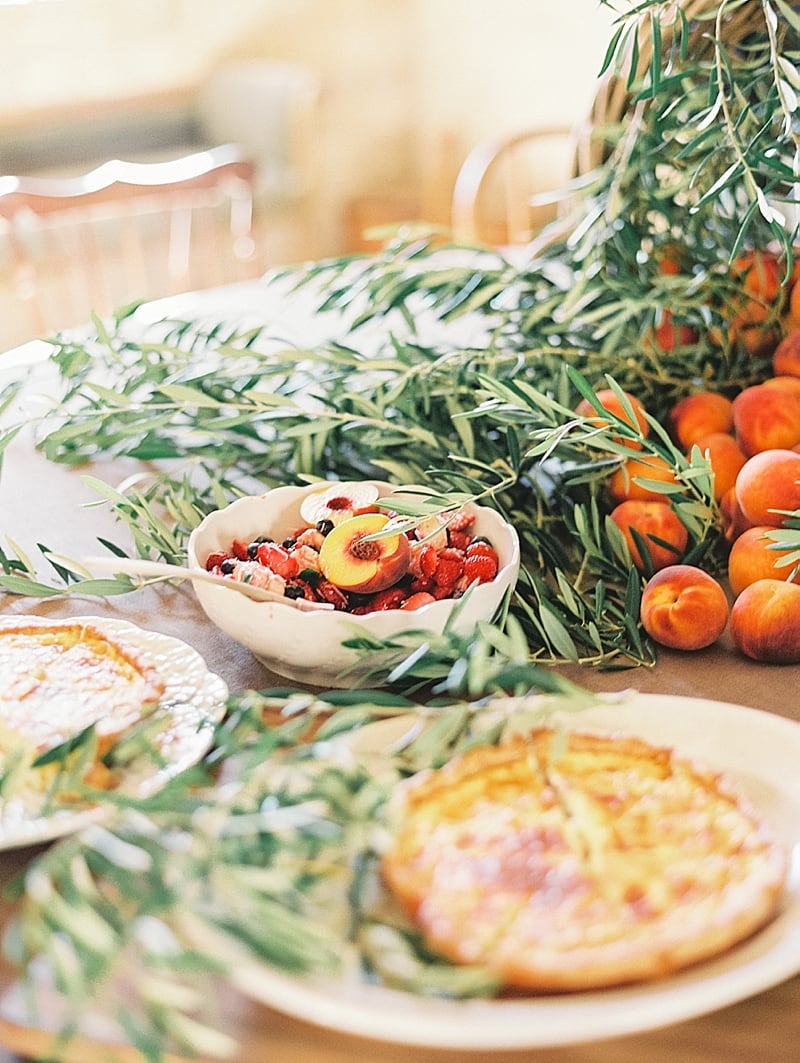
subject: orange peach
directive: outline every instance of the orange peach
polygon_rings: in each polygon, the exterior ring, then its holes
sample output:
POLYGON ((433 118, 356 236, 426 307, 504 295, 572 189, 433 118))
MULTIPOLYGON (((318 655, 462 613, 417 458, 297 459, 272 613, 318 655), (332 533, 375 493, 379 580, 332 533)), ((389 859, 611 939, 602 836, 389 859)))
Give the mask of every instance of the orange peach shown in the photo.
POLYGON ((389 517, 380 513, 368 513, 352 517, 335 526, 325 537, 319 552, 319 568, 326 579, 343 590, 366 593, 382 590, 397 582, 408 570, 410 558, 410 545, 404 533, 388 534, 389 517), (383 538, 364 540, 369 536, 387 531, 383 538))
POLYGON ((739 472, 747 459, 733 436, 723 432, 713 432, 696 440, 695 444, 709 462, 714 476, 713 492, 715 500, 720 501, 729 490, 734 487, 739 472))
POLYGON ((721 636, 727 626, 729 611, 727 595, 719 582, 703 570, 693 565, 676 564, 667 566, 654 574, 648 581, 642 593, 640 608, 640 618, 645 631, 654 641, 671 648, 683 650, 696 650, 709 646, 721 636))
POLYGON ((800 278, 796 278, 793 283, 790 292, 788 309, 790 318, 796 321, 800 321, 800 278))
MULTIPOLYGON (((782 375, 800 377, 800 332, 795 331, 785 336, 778 344, 772 356, 772 363, 773 373, 777 376, 782 375)), ((795 301, 795 292, 800 292, 800 285, 795 285, 792 294, 792 301, 795 301)), ((800 308, 800 295, 797 299, 799 310, 800 308)))
POLYGON ((627 459, 609 476, 607 487, 610 497, 618 502, 627 499, 644 499, 665 501, 665 492, 647 486, 646 481, 675 485, 677 482, 674 471, 666 460, 656 454, 627 459))
MULTIPOLYGON (((644 406, 636 397, 626 392, 625 397, 633 412, 634 418, 631 418, 614 390, 609 388, 597 390, 596 395, 600 406, 614 416, 635 428, 641 436, 647 437, 649 433, 649 425, 644 415, 644 406)), ((586 399, 582 399, 575 409, 577 415, 588 418, 599 427, 605 427, 609 424, 608 420, 598 416, 598 412, 592 404, 586 399)), ((641 449, 641 444, 636 438, 622 437, 616 437, 618 442, 623 442, 633 449, 641 449)))
POLYGON ((668 502, 637 499, 628 499, 618 504, 611 512, 610 519, 619 527, 626 542, 634 565, 640 572, 655 572, 679 561, 685 553, 688 543, 688 531, 668 502))
POLYGON ((719 502, 723 535, 727 542, 733 542, 749 527, 754 526, 743 514, 736 495, 735 485, 724 493, 719 502))
POLYGON ((785 374, 781 374, 769 377, 763 381, 761 386, 777 388, 791 393, 800 399, 800 375, 796 376, 785 374))
POLYGON ((739 393, 733 401, 734 434, 743 452, 749 457, 760 452, 772 449, 789 448, 800 442, 800 399, 787 389, 760 384, 748 387, 739 393))
POLYGON ((794 511, 800 509, 800 453, 785 449, 766 450, 750 457, 738 474, 735 487, 736 498, 744 516, 751 525, 764 525, 779 526, 785 517, 779 511, 794 511))
MULTIPOLYGON (((759 579, 787 579, 793 570, 793 564, 778 566, 780 560, 795 552, 789 548, 778 549, 775 540, 769 537, 769 533, 775 529, 771 526, 761 525, 744 530, 737 538, 730 549, 728 561, 728 577, 732 592, 738 596, 745 587, 759 579)), ((800 583, 799 573, 790 582, 800 583)))
POLYGON ((673 437, 682 448, 689 449, 698 438, 714 433, 730 433, 733 429, 733 406, 732 401, 720 393, 709 391, 701 391, 686 396, 678 401, 669 411, 668 421, 673 437))
POLYGON ((699 332, 691 326, 681 323, 675 323, 671 311, 664 309, 660 322, 653 330, 653 338, 660 349, 668 353, 673 351, 677 347, 689 346, 698 342, 699 332))
POLYGON ((751 584, 742 591, 733 603, 730 616, 730 633, 735 646, 745 655, 758 661, 780 664, 800 664, 800 585, 777 579, 761 579, 751 584))
POLYGON ((733 262, 733 276, 739 280, 746 299, 738 302, 737 324, 758 324, 766 320, 773 305, 777 303, 781 294, 781 266, 773 253, 755 250, 741 255, 733 262))

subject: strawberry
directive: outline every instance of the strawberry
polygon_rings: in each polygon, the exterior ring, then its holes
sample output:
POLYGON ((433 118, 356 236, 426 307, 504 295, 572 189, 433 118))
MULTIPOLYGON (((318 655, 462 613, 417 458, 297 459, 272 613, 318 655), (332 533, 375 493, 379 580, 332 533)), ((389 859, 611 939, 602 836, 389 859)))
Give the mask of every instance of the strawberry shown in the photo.
POLYGON ((270 542, 259 544, 256 554, 256 558, 260 563, 285 579, 295 576, 299 571, 299 566, 295 557, 282 547, 275 543, 270 542))
POLYGON ((464 563, 463 572, 466 582, 471 583, 476 580, 481 583, 491 582, 497 574, 498 568, 498 560, 496 554, 492 556, 484 553, 476 553, 467 556, 464 563))

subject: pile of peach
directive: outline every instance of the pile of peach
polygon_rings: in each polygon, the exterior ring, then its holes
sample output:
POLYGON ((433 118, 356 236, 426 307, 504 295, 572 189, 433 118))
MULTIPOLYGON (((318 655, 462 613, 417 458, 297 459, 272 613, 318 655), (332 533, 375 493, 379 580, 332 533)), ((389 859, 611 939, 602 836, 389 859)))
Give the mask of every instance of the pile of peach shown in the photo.
POLYGON ((378 489, 368 482, 335 484, 306 496, 301 507, 302 524, 279 542, 264 534, 247 541, 233 540, 228 550, 210 554, 204 565, 209 572, 253 584, 289 598, 307 598, 356 615, 391 609, 413 610, 442 599, 460 597, 472 584, 492 581, 498 572, 499 558, 488 539, 470 534, 475 517, 463 512, 446 516, 438 514, 410 526, 378 508, 378 489))
MULTIPOLYGON (((634 566, 649 577, 642 592, 640 618, 645 631, 656 641, 668 647, 691 650, 706 647, 719 638, 730 622, 730 635, 738 650, 755 660, 800 664, 800 577, 798 552, 777 545, 776 530, 800 508, 800 324, 776 346, 772 360, 773 375, 759 384, 745 388, 732 398, 710 391, 698 391, 680 400, 669 412, 667 426, 675 443, 689 457, 695 447, 707 458, 713 474, 714 495, 720 509, 723 534, 730 546, 727 567, 730 596, 716 578, 696 566, 682 563, 688 544, 688 532, 660 485, 677 485, 671 466, 658 456, 634 453, 610 476, 607 486, 614 507, 609 515, 625 538, 634 566)), ((629 423, 634 423, 612 390, 598 392, 601 404, 629 423)), ((627 398, 641 436, 647 438, 649 427, 640 403, 630 394, 627 398)), ((593 408, 584 400, 575 411, 587 417, 593 408)), ((636 440, 624 441, 636 449, 636 440)))

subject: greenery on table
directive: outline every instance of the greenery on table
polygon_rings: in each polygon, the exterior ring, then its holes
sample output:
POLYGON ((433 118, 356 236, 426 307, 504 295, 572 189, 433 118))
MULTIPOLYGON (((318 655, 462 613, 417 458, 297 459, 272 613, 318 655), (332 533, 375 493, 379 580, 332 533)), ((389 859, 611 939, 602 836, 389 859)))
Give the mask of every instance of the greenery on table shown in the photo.
MULTIPOLYGON (((199 320, 142 325, 130 307, 84 336, 57 338, 55 357, 64 392, 37 427, 39 446, 50 459, 77 467, 94 458, 132 456, 154 474, 121 488, 95 481, 99 499, 112 506, 137 554, 182 561, 186 536, 205 513, 242 493, 297 479, 382 474, 399 482, 419 481, 495 504, 520 529, 523 551, 521 583, 503 628, 486 625, 470 643, 449 637, 409 647, 390 696, 361 692, 320 703, 305 695, 238 693, 208 761, 145 802, 121 801, 117 819, 56 845, 32 866, 14 946, 21 961, 44 954, 77 1013, 111 981, 119 945, 147 964, 136 1006, 118 1017, 146 1060, 158 1060, 170 1045, 225 1051, 210 1015, 198 1025, 205 978, 234 977, 240 952, 293 972, 334 960, 369 922, 359 889, 391 787, 406 772, 447 757, 472 740, 481 714, 471 703, 490 691, 554 690, 560 704, 581 705, 581 697, 535 663, 575 660, 604 667, 652 662, 654 653, 637 626, 640 579, 607 516, 604 483, 623 457, 624 424, 601 430, 572 414, 578 399, 606 386, 629 389, 647 403, 654 431, 642 448, 669 461, 683 486, 672 496, 690 532, 690 557, 714 570, 725 554, 706 462, 679 454, 658 424, 675 399, 701 385, 732 392, 766 374, 768 357, 749 354, 727 327, 739 292, 730 264, 744 248, 782 247, 788 279, 798 230, 787 218, 798 187, 800 18, 787 0, 724 0, 676 4, 644 0, 619 17, 600 88, 625 88, 626 107, 597 111, 604 159, 570 195, 572 211, 546 233, 525 262, 488 249, 453 249, 438 234, 408 229, 376 256, 335 260, 270 280, 272 285, 303 288, 321 314, 334 310, 341 332, 305 351, 283 342, 269 327, 199 320), (336 710, 328 727, 342 731, 376 716, 413 711, 398 692, 432 683, 445 700, 424 709, 432 722, 422 747, 411 745, 384 765, 384 774, 316 759, 321 746, 296 742, 320 710, 336 710), (700 336, 691 346, 659 351, 652 334, 667 312, 700 336), (322 929, 313 917, 338 889, 352 902, 350 926, 322 929), (264 765, 290 761, 300 792, 288 791, 264 765), (677 250, 684 268, 676 274, 662 272, 659 260, 677 250), (264 726, 263 709, 285 706, 282 726, 264 726), (234 780, 229 788, 214 785, 217 770, 234 780)), ((20 594, 127 593, 135 586, 125 578, 95 581, 58 553, 58 542, 41 547, 53 577, 11 544, 0 554, 1 588, 20 594)), ((397 961, 380 975, 413 987, 453 992, 488 991, 480 972, 456 972, 429 961, 401 927, 371 955, 397 961)), ((361 962, 369 953, 370 933, 347 956, 361 962)), ((792 519, 784 533, 800 544, 799 520, 792 519)), ((0 459, 16 431, 0 439, 0 459)))
POLYGON ((22 910, 5 944, 20 966, 35 961, 37 1005, 44 1016, 54 1013, 54 994, 67 1005, 58 1041, 63 1046, 79 1033, 88 1013, 103 1012, 145 1060, 160 1061, 165 1050, 224 1057, 234 1046, 223 1015, 214 1014, 215 981, 223 978, 253 994, 260 964, 295 975, 350 976, 371 983, 449 998, 496 995, 497 981, 481 968, 454 967, 429 954, 412 926, 378 887, 378 866, 391 821, 390 797, 399 783, 416 771, 438 766, 460 752, 551 720, 552 710, 578 711, 587 704, 587 694, 563 687, 558 697, 434 702, 421 708, 398 696, 334 694, 322 698, 283 689, 234 697, 206 760, 146 800, 109 795, 100 798, 116 816, 63 841, 37 859, 26 877, 22 910))
MULTIPOLYGON (((85 336, 57 339, 55 355, 64 393, 39 425, 39 446, 50 459, 79 466, 91 458, 127 455, 149 464, 154 476, 125 486, 94 485, 129 531, 137 554, 182 562, 186 537, 203 515, 240 494, 304 478, 382 475, 396 482, 426 482, 446 493, 488 499, 520 529, 524 568, 511 613, 525 632, 532 658, 542 662, 572 661, 605 667, 653 663, 654 651, 637 626, 640 579, 608 514, 604 483, 625 456, 618 425, 604 432, 572 413, 578 399, 608 385, 633 391, 647 406, 654 428, 643 450, 667 458, 682 487, 671 495, 691 534, 688 558, 714 570, 724 561, 725 547, 706 462, 697 452, 687 461, 657 425, 676 398, 701 385, 732 393, 766 374, 768 358, 748 353, 728 326, 741 290, 730 264, 745 247, 782 246, 789 273, 797 228, 781 220, 797 191, 798 15, 784 0, 729 0, 718 4, 645 2, 619 18, 597 94, 600 102, 626 88, 625 106, 598 105, 596 130, 605 160, 581 180, 570 210, 522 264, 485 248, 468 255, 443 245, 439 235, 405 230, 378 255, 325 261, 271 281, 275 285, 304 287, 318 312, 336 311, 337 335, 304 351, 282 342, 270 328, 204 320, 163 322, 143 328, 131 307, 85 336), (665 314, 697 331, 697 343, 664 351, 653 338, 665 314), (659 262, 677 250, 682 272, 665 274, 659 262)), ((58 556, 58 543, 42 547, 57 576, 48 583, 28 557, 0 555, 6 590, 30 594, 127 592, 134 585, 126 578, 97 581, 58 556)), ((763 328, 780 327, 776 309, 763 328)))

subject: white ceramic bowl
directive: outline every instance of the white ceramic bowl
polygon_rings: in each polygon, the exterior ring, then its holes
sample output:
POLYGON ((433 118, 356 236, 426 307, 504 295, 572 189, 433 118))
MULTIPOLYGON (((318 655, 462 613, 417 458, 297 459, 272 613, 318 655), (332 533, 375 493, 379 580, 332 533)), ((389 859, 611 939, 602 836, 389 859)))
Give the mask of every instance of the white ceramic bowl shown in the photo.
MULTIPOLYGON (((500 568, 493 581, 475 586, 464 600, 443 599, 414 610, 389 610, 360 615, 331 611, 308 612, 295 609, 289 603, 250 600, 234 589, 193 580, 194 590, 207 616, 223 631, 250 650, 271 672, 306 686, 348 687, 365 667, 355 650, 342 644, 344 640, 362 633, 382 639, 413 629, 441 633, 455 606, 460 606, 454 627, 461 633, 472 630, 478 621, 492 619, 509 587, 517 582, 520 560, 517 532, 494 511, 485 507, 468 507, 477 514, 471 533, 486 536, 498 552, 500 568)), ((278 487, 260 496, 243 497, 222 510, 209 514, 189 537, 188 564, 203 568, 210 553, 229 550, 233 540, 250 541, 258 535, 269 535, 279 543, 301 525, 300 506, 306 495, 319 489, 319 485, 278 487)), ((378 481, 369 481, 379 487, 382 496, 403 489, 378 481)))

